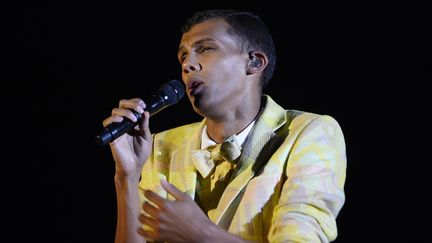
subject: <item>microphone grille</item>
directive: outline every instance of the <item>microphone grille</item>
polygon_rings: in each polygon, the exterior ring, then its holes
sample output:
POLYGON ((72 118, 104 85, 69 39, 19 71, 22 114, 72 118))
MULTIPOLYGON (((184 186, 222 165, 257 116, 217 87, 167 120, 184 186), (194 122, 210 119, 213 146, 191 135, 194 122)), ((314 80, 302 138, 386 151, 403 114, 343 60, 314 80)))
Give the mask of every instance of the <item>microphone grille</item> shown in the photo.
POLYGON ((167 101, 170 105, 178 103, 181 100, 185 93, 185 91, 183 83, 175 79, 174 79, 170 81, 161 86, 160 89, 161 92, 168 97, 167 101))

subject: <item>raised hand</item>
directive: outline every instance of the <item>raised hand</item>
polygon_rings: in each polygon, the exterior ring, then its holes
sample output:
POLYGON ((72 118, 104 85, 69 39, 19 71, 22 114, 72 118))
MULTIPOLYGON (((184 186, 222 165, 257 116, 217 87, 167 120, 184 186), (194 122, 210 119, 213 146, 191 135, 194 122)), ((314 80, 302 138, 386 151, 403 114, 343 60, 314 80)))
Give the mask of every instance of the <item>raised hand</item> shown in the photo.
POLYGON ((127 134, 124 134, 109 144, 116 164, 116 174, 128 176, 130 175, 139 176, 143 165, 147 159, 151 151, 152 141, 153 141, 149 127, 149 113, 144 111, 145 104, 140 98, 133 98, 135 99, 121 100, 118 108, 114 108, 112 111, 112 115, 103 121, 103 125, 106 126, 113 122, 120 122, 126 118, 134 122, 138 120, 131 110, 135 111, 142 115, 142 120, 136 128, 127 134))

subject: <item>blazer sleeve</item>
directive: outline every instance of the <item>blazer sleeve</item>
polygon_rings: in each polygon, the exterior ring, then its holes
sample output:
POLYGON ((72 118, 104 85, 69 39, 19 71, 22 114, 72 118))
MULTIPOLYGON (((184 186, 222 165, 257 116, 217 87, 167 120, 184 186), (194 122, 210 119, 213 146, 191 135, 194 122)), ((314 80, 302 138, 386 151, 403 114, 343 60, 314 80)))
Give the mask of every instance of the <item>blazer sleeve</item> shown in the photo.
POLYGON ((304 126, 296 139, 288 158, 285 171, 286 179, 283 185, 280 199, 273 212, 272 222, 268 237, 269 242, 329 242, 334 240, 337 235, 336 217, 345 202, 344 185, 346 174, 346 157, 344 136, 339 125, 336 120, 329 116, 319 116, 304 126))

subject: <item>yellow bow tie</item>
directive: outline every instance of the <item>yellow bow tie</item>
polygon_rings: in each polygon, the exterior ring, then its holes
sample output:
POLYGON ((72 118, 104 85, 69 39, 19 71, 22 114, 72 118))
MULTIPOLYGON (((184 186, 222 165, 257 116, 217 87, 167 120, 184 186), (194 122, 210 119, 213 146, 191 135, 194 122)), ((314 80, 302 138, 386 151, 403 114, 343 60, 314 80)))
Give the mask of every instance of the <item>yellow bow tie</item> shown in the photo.
POLYGON ((235 139, 235 136, 230 136, 232 137, 227 138, 223 143, 215 145, 210 146, 205 149, 193 150, 191 156, 194 164, 196 168, 204 179, 208 176, 215 166, 215 163, 221 160, 226 160, 229 162, 235 163, 235 160, 240 156, 241 152, 241 148, 235 139))

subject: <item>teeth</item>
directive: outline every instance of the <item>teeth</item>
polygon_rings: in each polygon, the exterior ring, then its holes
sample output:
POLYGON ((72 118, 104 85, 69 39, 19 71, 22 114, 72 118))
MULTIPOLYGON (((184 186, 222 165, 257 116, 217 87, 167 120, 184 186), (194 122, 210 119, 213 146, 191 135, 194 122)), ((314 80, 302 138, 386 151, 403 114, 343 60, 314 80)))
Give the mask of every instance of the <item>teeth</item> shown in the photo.
POLYGON ((199 86, 199 83, 197 82, 193 82, 191 86, 192 89, 197 88, 195 87, 199 86))

